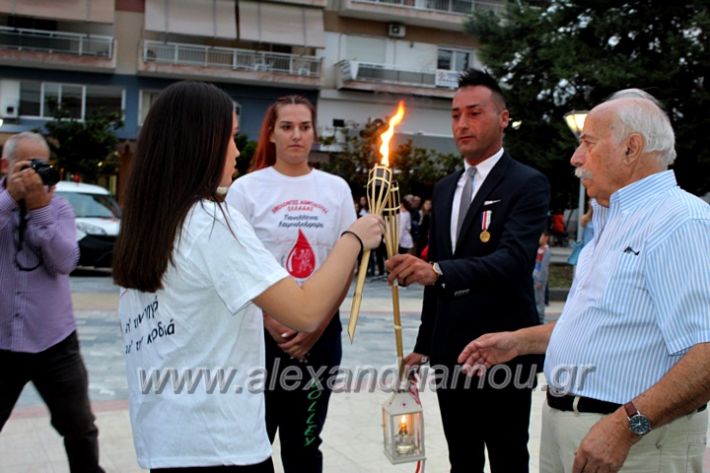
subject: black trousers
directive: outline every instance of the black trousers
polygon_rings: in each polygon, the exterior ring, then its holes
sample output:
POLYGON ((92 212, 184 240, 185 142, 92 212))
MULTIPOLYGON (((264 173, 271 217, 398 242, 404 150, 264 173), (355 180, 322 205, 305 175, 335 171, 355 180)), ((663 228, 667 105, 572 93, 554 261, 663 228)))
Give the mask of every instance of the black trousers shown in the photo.
POLYGON ((478 378, 474 376, 468 389, 460 384, 453 387, 437 388, 437 393, 445 436, 448 444, 451 473, 483 473, 485 461, 485 449, 488 453, 488 457, 492 473, 527 473, 529 469, 529 455, 527 447, 532 394, 532 386, 519 389, 509 385, 498 390, 487 383, 479 388, 478 378))
POLYGON ((251 465, 237 465, 202 467, 168 468, 150 469, 151 473, 234 473, 273 473, 274 471, 271 459, 271 458, 259 464, 251 465))
POLYGON ((98 430, 95 424, 95 418, 91 411, 88 389, 88 379, 87 372, 81 357, 77 335, 73 331, 67 338, 41 353, 23 353, 0 350, 0 364, 4 371, 0 389, 0 431, 6 423, 24 387, 28 382, 32 382, 47 406, 51 417, 51 424, 62 437, 72 473, 88 473, 103 472, 99 464, 98 430))
POLYGON ((336 312, 330 324, 313 347, 306 363, 290 359, 289 355, 282 351, 268 333, 265 333, 266 349, 267 388, 265 392, 267 433, 272 444, 278 429, 281 448, 281 459, 285 473, 319 473, 323 471, 323 458, 319 447, 322 442, 320 435, 325 422, 331 390, 329 380, 334 378, 342 357, 341 330, 339 316, 336 312), (300 382, 292 381, 296 377, 295 373, 300 373, 300 382), (316 384, 312 380, 314 374, 318 375, 316 384))

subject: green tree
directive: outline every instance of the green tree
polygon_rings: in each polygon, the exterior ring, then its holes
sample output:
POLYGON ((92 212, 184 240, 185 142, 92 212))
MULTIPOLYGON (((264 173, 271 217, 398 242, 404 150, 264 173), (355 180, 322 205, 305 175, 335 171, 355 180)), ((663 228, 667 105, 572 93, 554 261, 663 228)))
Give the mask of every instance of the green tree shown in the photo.
POLYGON ((245 175, 248 171, 253 156, 256 149, 257 142, 248 140, 248 135, 238 134, 236 138, 236 144, 240 154, 237 159, 236 166, 235 178, 245 175))
MULTIPOLYGON (((409 140, 393 149, 389 157, 390 164, 394 171, 394 175, 399 184, 401 196, 410 193, 422 196, 429 196, 435 183, 461 165, 461 158, 452 154, 445 154, 415 146, 409 140)), ((380 160, 379 151, 379 134, 386 129, 385 121, 376 119, 364 125, 360 130, 353 128, 345 129, 345 149, 341 152, 331 154, 330 162, 322 166, 323 170, 343 177, 350 185, 354 196, 365 195, 369 170, 380 160)), ((330 144, 331 139, 325 138, 324 143, 330 144)))
POLYGON ((116 150, 118 139, 115 133, 123 124, 120 113, 100 111, 89 116, 83 121, 69 117, 68 111, 57 108, 52 121, 45 124, 45 134, 56 166, 64 172, 80 176, 83 182, 95 183, 99 175, 116 173, 119 165, 116 150))
POLYGON ((507 90, 508 105, 513 119, 523 121, 520 129, 508 131, 505 145, 515 157, 536 166, 549 176, 553 190, 553 205, 561 206, 575 200, 577 184, 568 162, 577 141, 564 124, 563 116, 567 111, 589 109, 617 90, 633 87, 644 89, 658 98, 668 111, 676 133, 677 162, 674 166, 680 185, 689 191, 699 194, 710 189, 710 151, 702 137, 710 125, 710 116, 707 111, 710 103, 706 80, 710 65, 709 44, 710 19, 707 0, 671 2, 659 0, 550 0, 543 9, 526 2, 509 2, 501 18, 489 12, 473 14, 466 23, 466 30, 482 42, 480 57, 507 90))

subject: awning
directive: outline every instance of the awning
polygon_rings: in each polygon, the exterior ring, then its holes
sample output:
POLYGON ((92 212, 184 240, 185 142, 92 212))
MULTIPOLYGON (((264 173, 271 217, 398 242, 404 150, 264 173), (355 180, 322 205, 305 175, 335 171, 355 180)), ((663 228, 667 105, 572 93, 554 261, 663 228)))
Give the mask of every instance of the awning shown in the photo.
POLYGON ((115 0, 34 0, 30 1, 16 0, 0 0, 0 12, 10 14, 57 20, 64 20, 83 21, 101 23, 114 23, 114 6, 115 0))
POLYGON ((232 39, 236 39, 236 17, 235 2, 231 0, 145 0, 145 30, 150 31, 198 36, 214 37, 232 39))
POLYGON ((253 1, 243 1, 239 1, 239 36, 241 40, 321 48, 325 48, 325 39, 323 13, 323 9, 253 1))

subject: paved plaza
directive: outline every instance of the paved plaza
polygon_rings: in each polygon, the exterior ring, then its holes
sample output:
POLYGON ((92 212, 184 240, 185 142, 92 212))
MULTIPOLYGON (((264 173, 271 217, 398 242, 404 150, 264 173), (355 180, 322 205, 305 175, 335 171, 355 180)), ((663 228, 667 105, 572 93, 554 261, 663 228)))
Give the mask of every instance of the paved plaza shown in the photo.
MULTIPOLYGON (((116 313, 118 294, 109 277, 72 277, 75 309, 83 355, 90 374, 90 393, 99 428, 102 464, 108 473, 142 472, 136 462, 127 407, 127 393, 122 340, 116 313)), ((392 466, 382 452, 381 407, 390 394, 379 390, 363 392, 334 393, 331 399, 328 418, 323 435, 325 471, 344 473, 415 472, 415 464, 392 466)), ((0 473, 67 473, 68 469, 61 439, 51 427, 46 409, 32 386, 27 386, 11 418, 0 435, 0 473)), ((380 369, 395 364, 395 344, 392 325, 390 289, 383 280, 368 280, 355 342, 351 345, 344 330, 343 368, 370 366, 380 369)), ((447 451, 434 391, 428 389, 420 394, 424 408, 427 463, 425 472, 448 472, 447 451)), ((405 353, 411 351, 419 323, 422 289, 414 288, 400 288, 405 353)), ((530 432, 531 472, 537 472, 541 407, 544 397, 541 384, 534 393, 530 432)), ((562 303, 553 301, 547 311, 554 319, 562 310, 562 303)), ((342 305, 341 319, 346 326, 351 300, 349 296, 342 305)), ((281 472, 277 443, 274 447, 274 463, 277 472, 281 472)))

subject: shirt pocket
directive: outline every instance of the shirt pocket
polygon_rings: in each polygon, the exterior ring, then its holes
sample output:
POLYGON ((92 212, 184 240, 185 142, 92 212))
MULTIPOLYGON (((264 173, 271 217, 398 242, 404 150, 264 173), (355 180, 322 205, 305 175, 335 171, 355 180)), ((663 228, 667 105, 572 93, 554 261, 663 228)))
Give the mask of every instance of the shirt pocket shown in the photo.
POLYGON ((592 276, 596 278, 605 279, 605 275, 611 275, 606 282, 606 288, 603 292, 602 303, 610 312, 625 316, 638 311, 640 303, 645 299, 641 297, 646 291, 644 274, 645 260, 645 247, 638 250, 628 247, 622 250, 615 250, 621 252, 615 260, 614 264, 592 276))

